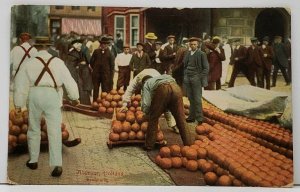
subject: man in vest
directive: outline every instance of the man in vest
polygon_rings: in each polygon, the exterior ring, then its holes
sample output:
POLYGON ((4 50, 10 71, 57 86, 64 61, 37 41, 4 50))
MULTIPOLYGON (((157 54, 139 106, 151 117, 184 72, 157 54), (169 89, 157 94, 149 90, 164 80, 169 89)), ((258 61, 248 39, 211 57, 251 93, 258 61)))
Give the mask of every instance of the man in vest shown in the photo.
POLYGON ((31 39, 31 35, 28 33, 21 33, 19 37, 20 45, 14 47, 11 51, 10 56, 12 58, 10 58, 12 65, 12 77, 15 78, 15 77, 19 71, 23 63, 24 63, 35 54, 37 53, 37 52, 36 48, 29 44, 29 40, 31 39))
POLYGON ((40 127, 40 120, 42 115, 44 115, 47 125, 47 129, 49 145, 49 166, 54 168, 51 174, 54 177, 59 177, 62 173, 62 137, 61 130, 62 116, 61 111, 63 90, 62 87, 64 84, 68 96, 73 104, 79 104, 78 98, 79 98, 78 88, 76 83, 62 60, 49 54, 46 50, 49 48, 50 42, 48 37, 40 37, 36 39, 35 47, 39 50, 33 57, 25 63, 23 65, 15 79, 13 99, 16 111, 16 116, 22 115, 22 108, 26 106, 28 100, 29 122, 29 128, 27 133, 29 153, 30 159, 27 161, 26 166, 31 169, 37 169, 40 149, 41 132, 40 127))

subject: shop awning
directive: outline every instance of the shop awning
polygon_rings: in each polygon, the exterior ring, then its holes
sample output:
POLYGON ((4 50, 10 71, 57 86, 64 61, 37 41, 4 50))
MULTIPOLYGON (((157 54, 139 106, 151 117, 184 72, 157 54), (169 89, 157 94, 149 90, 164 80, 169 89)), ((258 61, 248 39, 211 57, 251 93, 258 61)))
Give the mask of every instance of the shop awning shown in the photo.
POLYGON ((101 27, 101 19, 86 19, 68 18, 62 18, 62 34, 68 34, 73 31, 79 34, 90 35, 101 35, 102 32, 101 27))

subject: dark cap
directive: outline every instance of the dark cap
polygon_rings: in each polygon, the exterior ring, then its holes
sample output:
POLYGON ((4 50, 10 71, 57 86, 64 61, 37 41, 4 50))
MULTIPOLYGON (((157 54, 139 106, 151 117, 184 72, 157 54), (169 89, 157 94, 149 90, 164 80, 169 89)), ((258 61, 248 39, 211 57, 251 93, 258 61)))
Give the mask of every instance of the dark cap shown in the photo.
POLYGON ((282 37, 280 36, 274 36, 274 39, 282 39, 282 37))
POLYGON ((197 37, 191 37, 189 40, 189 42, 196 41, 201 42, 201 39, 197 37))
POLYGON ((126 48, 130 48, 129 44, 125 44, 124 46, 123 44, 123 49, 126 48))
POLYGON ((173 35, 169 35, 167 38, 167 39, 174 38, 175 40, 175 36, 173 35))
POLYGON ((155 44, 161 45, 164 44, 160 41, 156 41, 155 44))
POLYGON ((250 40, 251 42, 255 42, 259 40, 255 37, 251 37, 250 40))
POLYGON ((82 40, 78 39, 74 40, 71 42, 72 45, 76 43, 82 43, 82 40))
POLYGON ((266 36, 262 39, 262 41, 266 41, 269 42, 269 38, 270 37, 266 36))
POLYGON ((235 38, 231 41, 234 42, 240 42, 242 40, 239 38, 235 38))
POLYGON ((136 46, 141 45, 143 48, 144 46, 145 45, 141 42, 138 42, 136 45, 136 46))

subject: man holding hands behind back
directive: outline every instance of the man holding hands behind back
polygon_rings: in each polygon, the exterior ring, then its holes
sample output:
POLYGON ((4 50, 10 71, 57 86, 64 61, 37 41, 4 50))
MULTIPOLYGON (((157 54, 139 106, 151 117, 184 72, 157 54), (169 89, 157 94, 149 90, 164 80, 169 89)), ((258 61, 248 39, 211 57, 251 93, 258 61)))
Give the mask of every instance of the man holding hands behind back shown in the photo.
POLYGON ((203 121, 202 102, 202 87, 208 86, 208 78, 209 66, 206 54, 199 49, 198 48, 199 43, 200 39, 195 37, 189 38, 190 46, 191 50, 186 54, 183 61, 184 65, 184 86, 186 90, 187 95, 190 102, 190 113, 186 121, 189 123, 197 121, 201 125, 203 121))

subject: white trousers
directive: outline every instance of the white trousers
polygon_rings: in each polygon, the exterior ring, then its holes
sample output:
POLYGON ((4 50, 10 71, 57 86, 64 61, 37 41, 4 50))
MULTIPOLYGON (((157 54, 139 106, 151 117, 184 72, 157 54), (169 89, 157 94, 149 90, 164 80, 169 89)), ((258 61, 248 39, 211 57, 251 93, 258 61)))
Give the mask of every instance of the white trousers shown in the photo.
POLYGON ((61 101, 60 95, 54 88, 46 87, 31 87, 29 93, 29 128, 27 133, 29 153, 30 157, 30 163, 38 162, 39 155, 40 151, 41 131, 40 124, 42 113, 44 116, 46 121, 49 146, 49 163, 51 167, 56 166, 62 166, 62 140, 61 127, 62 117, 60 105, 61 106, 60 100, 61 101))

